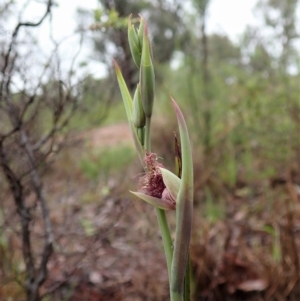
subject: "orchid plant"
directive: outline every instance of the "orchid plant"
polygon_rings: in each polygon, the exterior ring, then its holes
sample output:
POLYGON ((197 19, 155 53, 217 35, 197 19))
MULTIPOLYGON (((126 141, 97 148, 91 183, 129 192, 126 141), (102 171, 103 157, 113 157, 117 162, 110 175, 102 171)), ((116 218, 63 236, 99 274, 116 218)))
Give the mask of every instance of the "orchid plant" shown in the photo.
POLYGON ((175 157, 176 169, 175 174, 166 169, 159 163, 157 154, 151 152, 151 120, 153 108, 155 87, 155 78, 151 45, 148 34, 148 28, 145 19, 140 16, 138 20, 139 24, 137 29, 133 23, 130 16, 128 22, 128 40, 133 60, 139 70, 139 82, 132 99, 119 67, 115 61, 115 69, 131 132, 137 152, 146 173, 139 180, 139 190, 132 194, 155 207, 167 262, 170 287, 170 295, 171 301, 190 301, 190 288, 189 249, 192 225, 193 197, 193 169, 191 147, 185 119, 177 103, 171 98, 176 115, 180 134, 180 147, 175 136, 175 146, 176 152, 175 157), (172 242, 170 231, 164 210, 174 210, 176 214, 175 240, 172 242))

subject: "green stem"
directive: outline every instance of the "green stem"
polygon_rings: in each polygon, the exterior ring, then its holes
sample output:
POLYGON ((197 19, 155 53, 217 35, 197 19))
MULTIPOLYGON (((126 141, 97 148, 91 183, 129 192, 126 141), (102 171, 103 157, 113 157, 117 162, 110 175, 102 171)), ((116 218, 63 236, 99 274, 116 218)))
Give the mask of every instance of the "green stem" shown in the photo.
POLYGON ((143 126, 143 128, 139 128, 135 129, 137 130, 137 135, 140 142, 143 148, 144 144, 144 141, 145 129, 143 126))
POLYGON ((188 261, 187 264, 185 277, 184 284, 184 301, 190 301, 190 288, 191 268, 190 257, 188 257, 188 261))
POLYGON ((173 253, 172 246, 172 241, 169 228, 164 210, 157 208, 156 207, 156 212, 158 220, 160 230, 163 242, 164 250, 166 258, 168 271, 169 279, 169 283, 171 280, 171 269, 173 253))
POLYGON ((150 152, 151 150, 151 141, 150 137, 151 129, 151 117, 146 117, 145 134, 145 143, 144 143, 146 151, 150 152))
POLYGON ((175 291, 173 291, 172 288, 170 294, 171 292, 171 301, 183 301, 183 297, 182 293, 175 291))
MULTIPOLYGON (((172 241, 169 228, 164 210, 157 208, 156 207, 156 211, 160 232, 162 237, 164 250, 166 258, 168 271, 169 281, 170 283, 171 279, 171 267, 173 254, 172 245, 172 241)), ((144 143, 146 151, 150 152, 151 150, 150 138, 151 124, 151 117, 146 117, 145 134, 145 143, 144 143)))

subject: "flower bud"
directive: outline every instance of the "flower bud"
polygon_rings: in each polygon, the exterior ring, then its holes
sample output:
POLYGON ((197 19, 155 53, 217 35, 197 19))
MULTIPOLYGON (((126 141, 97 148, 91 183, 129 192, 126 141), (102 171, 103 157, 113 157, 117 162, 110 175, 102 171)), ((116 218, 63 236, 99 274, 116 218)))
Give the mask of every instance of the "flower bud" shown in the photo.
POLYGON ((140 71, 141 91, 143 108, 145 113, 146 117, 150 118, 152 114, 153 104, 154 100, 155 78, 153 65, 151 55, 151 47, 148 35, 147 25, 145 24, 144 26, 143 45, 141 61, 140 67, 140 71))
POLYGON ((144 29, 145 21, 143 17, 141 15, 140 17, 140 25, 138 31, 138 38, 141 51, 143 46, 143 41, 144 29))
POLYGON ((145 132, 144 128, 136 128, 136 131, 137 137, 139 141, 142 146, 144 145, 144 140, 145 132))
POLYGON ((134 95, 133 102, 133 114, 132 119, 133 117, 133 122, 136 128, 143 128, 145 125, 146 120, 145 115, 143 108, 142 101, 141 92, 141 88, 140 84, 138 84, 134 95))
POLYGON ((134 62, 138 68, 140 67, 142 47, 140 45, 138 34, 134 26, 134 25, 131 24, 131 14, 128 20, 128 37, 129 45, 132 57, 134 62))

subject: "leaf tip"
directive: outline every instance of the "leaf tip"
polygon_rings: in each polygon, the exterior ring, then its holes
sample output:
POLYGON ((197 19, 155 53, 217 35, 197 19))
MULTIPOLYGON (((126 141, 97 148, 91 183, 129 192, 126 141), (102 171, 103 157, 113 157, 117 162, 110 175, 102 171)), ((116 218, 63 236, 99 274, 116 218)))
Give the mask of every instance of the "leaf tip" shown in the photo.
POLYGON ((171 100, 176 114, 178 119, 181 121, 183 119, 184 119, 183 115, 180 108, 179 107, 176 101, 175 101, 171 95, 170 96, 171 100))
POLYGON ((113 61, 115 69, 116 74, 118 78, 119 78, 119 77, 121 74, 121 70, 118 64, 114 58, 113 57, 113 61))

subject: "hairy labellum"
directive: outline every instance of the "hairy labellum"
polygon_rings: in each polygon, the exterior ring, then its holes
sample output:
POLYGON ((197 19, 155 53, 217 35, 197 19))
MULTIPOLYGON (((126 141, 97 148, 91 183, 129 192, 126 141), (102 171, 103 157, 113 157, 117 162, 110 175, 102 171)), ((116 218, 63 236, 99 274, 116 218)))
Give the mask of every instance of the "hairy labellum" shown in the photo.
POLYGON ((160 168, 164 168, 162 164, 158 162, 158 156, 154 153, 146 153, 144 160, 146 168, 146 173, 140 180, 140 187, 141 185, 140 191, 145 194, 156 198, 163 199, 174 204, 175 204, 175 200, 174 200, 166 187, 165 182, 164 184, 162 173, 160 168))

